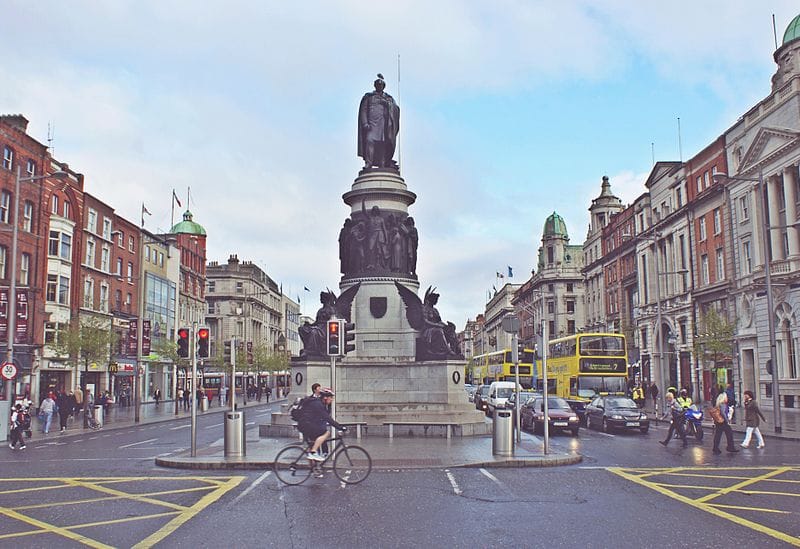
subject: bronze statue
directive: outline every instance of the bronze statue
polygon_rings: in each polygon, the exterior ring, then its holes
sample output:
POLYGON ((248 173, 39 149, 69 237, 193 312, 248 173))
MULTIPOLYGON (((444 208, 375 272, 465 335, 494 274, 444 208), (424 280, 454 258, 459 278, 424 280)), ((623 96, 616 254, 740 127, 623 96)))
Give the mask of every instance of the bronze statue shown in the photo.
POLYGON ((306 322, 298 329, 304 347, 301 351, 300 356, 306 358, 320 358, 326 356, 326 322, 334 317, 343 319, 350 323, 351 313, 351 304, 360 286, 359 283, 343 291, 338 298, 331 290, 320 292, 320 299, 322 306, 316 314, 316 318, 314 324, 306 322))
POLYGON ((423 301, 411 290, 395 281, 399 294, 406 307, 406 316, 411 327, 420 331, 420 336, 417 340, 416 359, 421 360, 462 359, 463 355, 460 350, 456 334, 456 326, 451 322, 444 322, 435 306, 438 302, 439 295, 430 286, 427 290, 423 301))
POLYGON ((374 83, 375 91, 366 93, 360 103, 358 117, 358 155, 365 160, 364 170, 374 167, 398 170, 398 164, 393 160, 399 128, 399 108, 392 97, 384 91, 386 84, 383 77, 380 73, 374 83))

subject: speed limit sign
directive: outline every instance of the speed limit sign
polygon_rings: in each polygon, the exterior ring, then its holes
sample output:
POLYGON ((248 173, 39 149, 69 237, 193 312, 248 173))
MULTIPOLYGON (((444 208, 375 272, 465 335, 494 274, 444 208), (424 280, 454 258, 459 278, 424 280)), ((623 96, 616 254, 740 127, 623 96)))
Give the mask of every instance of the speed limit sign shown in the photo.
POLYGON ((13 363, 9 362, 4 362, 0 368, 0 375, 6 380, 12 380, 17 374, 17 367, 13 363))

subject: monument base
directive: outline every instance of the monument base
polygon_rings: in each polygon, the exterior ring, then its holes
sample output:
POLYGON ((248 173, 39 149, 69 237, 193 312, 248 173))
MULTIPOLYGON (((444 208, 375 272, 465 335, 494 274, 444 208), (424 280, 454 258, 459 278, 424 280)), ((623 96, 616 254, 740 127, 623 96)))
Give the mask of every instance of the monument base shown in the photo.
MULTIPOLYGON (((476 410, 468 400, 463 381, 464 361, 397 362, 389 365, 385 362, 360 359, 346 359, 336 364, 335 401, 336 420, 342 423, 363 426, 370 435, 425 436, 435 433, 439 436, 465 436, 491 434, 491 426, 481 411, 476 410)), ((293 380, 295 384, 289 397, 289 406, 297 396, 309 396, 312 383, 330 386, 330 364, 323 361, 297 361, 292 363, 293 380)), ((260 436, 298 436, 287 413, 272 413, 272 423, 260 427, 260 436)))

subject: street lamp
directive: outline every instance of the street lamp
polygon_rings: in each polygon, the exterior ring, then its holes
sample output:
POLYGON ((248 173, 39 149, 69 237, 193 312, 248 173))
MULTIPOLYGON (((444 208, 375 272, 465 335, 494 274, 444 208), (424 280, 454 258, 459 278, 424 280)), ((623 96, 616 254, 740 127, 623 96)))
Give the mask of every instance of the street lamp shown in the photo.
MULTIPOLYGON (((11 259, 11 270, 9 295, 8 326, 8 341, 6 361, 13 364, 14 356, 14 340, 16 328, 16 301, 17 262, 18 246, 19 218, 19 199, 21 183, 41 180, 51 177, 58 179, 65 179, 69 175, 66 171, 59 170, 51 174, 36 175, 21 177, 21 166, 17 165, 15 177, 14 208, 14 215, 12 228, 11 259)), ((12 381, 6 384, 5 398, 10 402, 12 398, 12 381)))
POLYGON ((772 368, 771 372, 774 421, 774 431, 781 434, 782 429, 779 393, 778 389, 779 385, 778 363, 776 357, 776 341, 774 315, 774 306, 771 279, 771 248, 769 248, 769 239, 770 223, 767 217, 766 190, 762 169, 759 169, 758 178, 752 178, 736 176, 730 176, 722 171, 713 175, 714 181, 743 181, 757 183, 759 203, 763 220, 761 234, 762 246, 764 251, 765 267, 765 277, 767 304, 767 313, 769 337, 770 361, 772 368))

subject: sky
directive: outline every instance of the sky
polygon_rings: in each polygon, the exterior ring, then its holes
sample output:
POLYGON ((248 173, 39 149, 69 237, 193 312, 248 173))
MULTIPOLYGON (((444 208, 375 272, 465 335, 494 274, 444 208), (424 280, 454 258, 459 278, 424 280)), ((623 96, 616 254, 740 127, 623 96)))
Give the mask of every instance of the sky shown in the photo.
POLYGON ((356 151, 358 103, 380 71, 401 110, 398 159, 405 182, 418 199, 409 209, 419 231, 418 270, 421 288, 437 287, 440 314, 459 328, 484 311, 490 290, 505 282, 524 283, 536 265, 544 222, 554 211, 565 219, 571 244, 582 244, 588 229, 588 208, 607 174, 613 192, 627 205, 641 195, 653 161, 687 160, 719 136, 753 105, 770 93, 770 76, 775 72, 773 14, 779 43, 788 24, 800 11, 797 0, 551 1, 355 1, 136 0, 5 0, 0 26, 0 114, 21 113, 29 120, 28 134, 51 146, 54 156, 85 176, 85 189, 137 224, 143 202, 151 213, 144 226, 152 232, 167 232, 187 207, 208 233, 208 260, 225 262, 230 254, 259 265, 310 316, 319 308, 319 291, 339 288, 338 233, 350 209, 341 201, 363 164, 356 151), (172 219, 172 189, 183 203, 172 219), (495 278, 512 266, 512 279, 495 278))

